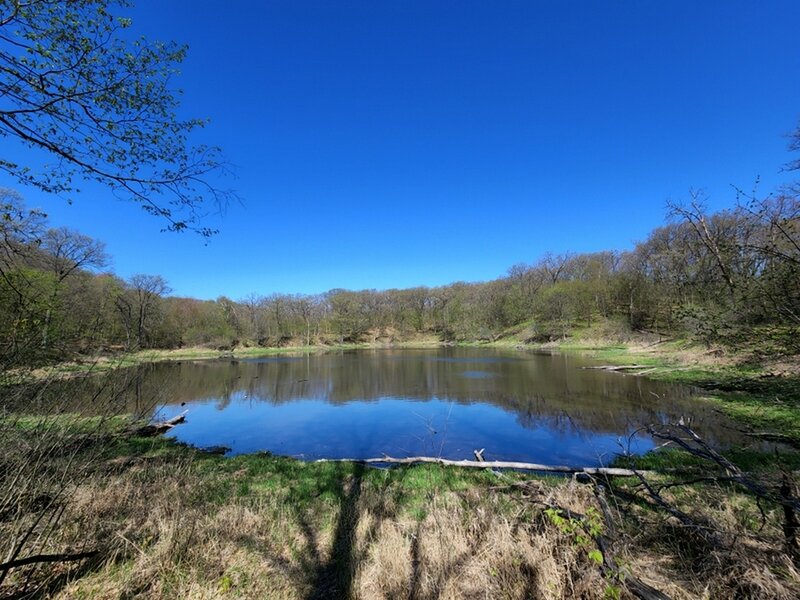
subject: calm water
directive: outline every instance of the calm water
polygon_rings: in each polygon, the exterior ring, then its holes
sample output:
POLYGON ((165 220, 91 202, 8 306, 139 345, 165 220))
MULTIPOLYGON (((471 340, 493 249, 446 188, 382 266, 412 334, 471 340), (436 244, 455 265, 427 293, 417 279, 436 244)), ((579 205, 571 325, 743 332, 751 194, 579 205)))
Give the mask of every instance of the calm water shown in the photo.
POLYGON ((452 458, 472 458, 472 449, 485 448, 487 459, 528 461, 549 464, 593 465, 610 462, 624 448, 641 454, 655 445, 645 434, 629 437, 643 424, 676 420, 682 416, 692 416, 696 427, 710 442, 723 446, 740 441, 713 407, 693 398, 688 388, 650 381, 644 378, 581 368, 592 364, 580 357, 468 348, 446 348, 426 350, 397 349, 338 352, 307 356, 163 363, 146 366, 125 400, 130 409, 158 402, 157 418, 167 418, 188 409, 187 422, 173 429, 176 439, 201 447, 227 446, 233 454, 265 451, 302 458, 434 455, 452 458))

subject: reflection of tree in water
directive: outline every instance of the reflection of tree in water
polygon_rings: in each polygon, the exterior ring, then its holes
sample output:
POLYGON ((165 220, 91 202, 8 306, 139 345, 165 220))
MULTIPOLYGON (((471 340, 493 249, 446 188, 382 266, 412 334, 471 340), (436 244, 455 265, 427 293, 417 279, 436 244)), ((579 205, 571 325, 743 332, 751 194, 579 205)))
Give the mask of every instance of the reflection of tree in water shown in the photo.
POLYGON ((193 402, 213 402, 221 411, 235 401, 265 402, 275 405, 309 399, 338 404, 375 401, 388 398, 422 401, 434 399, 462 404, 483 403, 494 405, 515 414, 520 424, 528 428, 547 427, 556 431, 570 432, 577 428, 587 432, 616 434, 642 424, 675 420, 685 415, 693 415, 701 421, 703 433, 713 442, 730 443, 735 433, 714 425, 721 420, 708 406, 693 400, 688 388, 650 381, 644 378, 578 368, 586 363, 578 358, 561 355, 510 354, 482 349, 404 350, 346 352, 248 360, 187 361, 139 366, 140 383, 136 397, 126 395, 129 407, 140 406, 151 400, 172 405, 193 402))

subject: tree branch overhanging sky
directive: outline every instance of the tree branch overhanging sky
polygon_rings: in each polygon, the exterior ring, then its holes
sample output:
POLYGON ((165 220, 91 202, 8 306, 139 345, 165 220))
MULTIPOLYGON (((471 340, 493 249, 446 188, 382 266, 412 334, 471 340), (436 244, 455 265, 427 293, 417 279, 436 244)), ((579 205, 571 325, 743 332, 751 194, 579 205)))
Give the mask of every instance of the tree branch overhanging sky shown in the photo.
MULTIPOLYGON (((195 236, 163 234, 155 221, 131 204, 109 200, 109 191, 92 185, 71 205, 31 189, 19 189, 30 205, 43 207, 55 225, 66 225, 107 242, 118 274, 161 273, 179 295, 241 297, 250 292, 317 292, 332 288, 386 288, 494 278, 514 263, 533 260, 547 251, 587 251, 628 247, 664 219, 666 201, 687 197, 690 188, 705 188, 712 209, 733 204, 733 185, 749 188, 759 175, 764 194, 793 176, 779 171, 791 158, 784 135, 795 128, 800 112, 800 46, 795 31, 800 9, 795 2, 639 3, 422 2, 418 3, 236 2, 224 6, 205 0, 197 2, 140 3, 119 13, 133 18, 133 33, 189 44, 189 51, 176 85, 184 89, 180 111, 185 118, 211 118, 196 142, 222 146, 238 177, 227 184, 237 189, 244 204, 232 204, 223 217, 209 216, 209 226, 222 232, 207 245, 195 236)), ((36 165, 40 158, 0 139, 0 155, 36 165)))

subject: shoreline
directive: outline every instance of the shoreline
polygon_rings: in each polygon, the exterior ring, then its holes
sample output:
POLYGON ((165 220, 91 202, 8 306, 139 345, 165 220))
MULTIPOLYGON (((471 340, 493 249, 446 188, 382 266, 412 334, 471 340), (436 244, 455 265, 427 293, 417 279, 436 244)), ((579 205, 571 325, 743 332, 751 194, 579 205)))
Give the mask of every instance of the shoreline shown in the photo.
MULTIPOLYGON (((63 508, 66 522, 76 524, 45 550, 56 552, 79 547, 99 553, 95 567, 81 572, 77 566, 59 598, 109 597, 145 590, 158 597, 269 597, 299 600, 322 588, 319 573, 325 573, 325 584, 345 578, 356 597, 402 597, 408 594, 409 573, 415 570, 447 585, 458 598, 481 588, 499 597, 514 589, 524 598, 534 572, 547 565, 533 596, 543 597, 563 585, 565 598, 580 584, 595 598, 618 598, 642 581, 676 600, 702 597, 714 581, 713 596, 732 597, 739 592, 738 581, 725 578, 732 567, 738 573, 754 572, 783 598, 799 589, 789 555, 783 552, 782 506, 751 493, 717 463, 671 447, 613 461, 603 473, 568 474, 473 468, 425 463, 377 469, 357 461, 317 461, 261 452, 225 456, 167 438, 131 435, 132 421, 119 418, 86 420, 73 415, 57 415, 50 424, 43 417, 19 418, 5 430, 20 441, 8 446, 23 470, 30 462, 22 440, 40 439, 43 449, 42 472, 79 472, 63 508), (693 568, 693 557, 711 552, 718 558, 693 568), (706 523, 714 526, 714 538, 707 537, 706 523), (639 477, 658 494, 648 494, 639 477), (718 537, 725 544, 709 550, 718 537)), ((669 362, 670 353, 641 352, 622 346, 556 347, 505 342, 462 346, 591 356, 605 364, 645 364, 657 378, 709 375, 721 380, 744 371, 739 367, 669 362)), ((765 453, 743 448, 720 453, 751 481, 773 487, 781 473, 796 473, 800 467, 800 452, 765 453)), ((187 349, 179 351, 138 353, 125 366, 149 362, 220 359, 218 351, 187 349)), ((378 348, 387 346, 352 345, 344 347, 258 349, 235 353, 233 358, 378 348)), ((720 407, 736 407, 735 392, 720 392, 720 407)), ((432 348, 440 345, 415 343, 391 347, 432 348)), ((37 471, 29 480, 48 492, 37 471)), ((751 400, 763 409, 768 397, 751 400)), ((612 376, 638 376, 619 372, 612 376)))
POLYGON ((687 385, 698 389, 697 398, 712 402, 729 417, 756 432, 780 435, 800 445, 800 362, 797 357, 790 357, 775 364, 759 364, 743 354, 727 353, 719 349, 708 349, 678 339, 652 343, 637 341, 622 342, 605 339, 570 340, 543 344, 525 344, 512 338, 491 342, 470 342, 453 344, 427 339, 388 344, 375 343, 275 347, 242 347, 224 351, 197 347, 165 350, 146 350, 128 354, 97 356, 80 361, 66 362, 30 371, 16 381, 6 380, 6 384, 20 383, 33 379, 81 377, 144 364, 190 360, 242 359, 288 355, 312 355, 353 350, 427 349, 448 347, 483 348, 500 349, 517 352, 542 352, 584 356, 609 366, 637 365, 631 372, 619 371, 618 376, 634 376, 687 385))
MULTIPOLYGON (((526 473, 430 464, 400 465, 390 469, 373 469, 357 462, 309 462, 279 455, 251 454, 223 457, 162 437, 119 437, 77 456, 86 472, 78 481, 65 511, 70 522, 86 523, 62 542, 99 551, 102 559, 90 572, 75 572, 63 598, 112 597, 115 590, 174 585, 175 597, 189 597, 200 588, 206 597, 220 597, 222 590, 244 593, 257 580, 259 597, 308 598, 320 564, 330 569, 333 578, 356 571, 354 585, 367 591, 374 582, 399 582, 388 597, 400 597, 414 564, 435 576, 450 574, 453 546, 473 564, 470 573, 502 573, 502 577, 477 578, 481 587, 500 597, 511 586, 523 590, 536 566, 547 562, 554 571, 542 585, 545 590, 565 579, 592 586, 594 598, 608 597, 608 585, 614 585, 616 598, 633 578, 641 577, 676 600, 702 596, 708 577, 685 577, 684 547, 704 549, 705 538, 680 523, 671 522, 662 508, 643 499, 613 515, 613 525, 603 520, 601 488, 611 501, 642 493, 639 478, 526 473), (603 574, 604 544, 612 536, 624 561, 620 576, 603 574), (342 565, 337 558, 344 539, 351 540, 344 553, 353 561, 342 565), (286 595, 277 595, 271 583, 277 581, 286 595), (425 551, 413 550, 418 542, 425 551)), ((747 545, 743 554, 725 550, 726 565, 763 570, 775 561, 781 544, 780 513, 770 510, 766 530, 760 522, 758 501, 736 485, 692 483, 699 476, 725 478, 718 467, 669 454, 641 458, 650 464, 619 465, 637 470, 653 486, 666 486, 662 499, 699 522, 717 523, 721 535, 747 545), (687 480, 679 490, 669 491, 678 477, 687 480)), ((791 571, 770 575, 770 585, 793 587, 791 571)), ((720 568, 718 596, 727 597, 734 588, 722 576, 720 568)), ((768 477, 771 465, 755 464, 752 477, 768 477)), ((65 436, 66 442, 84 439, 77 431, 65 436)), ((48 459, 57 470, 61 460, 57 454, 48 459)))

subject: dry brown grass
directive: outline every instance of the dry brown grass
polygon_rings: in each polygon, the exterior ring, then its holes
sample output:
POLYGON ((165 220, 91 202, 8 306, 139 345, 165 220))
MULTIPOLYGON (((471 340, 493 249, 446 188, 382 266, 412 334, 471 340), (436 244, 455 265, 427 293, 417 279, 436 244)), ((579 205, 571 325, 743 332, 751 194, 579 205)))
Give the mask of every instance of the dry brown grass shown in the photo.
POLYGON ((358 571, 355 583, 356 596, 362 598, 436 598, 447 599, 470 598, 519 598, 544 597, 553 598, 598 597, 603 588, 599 575, 570 544, 561 543, 555 531, 528 526, 504 514, 492 504, 498 500, 452 498, 446 495, 432 500, 430 512, 420 521, 405 519, 382 524, 358 571))
MULTIPOLYGON (((50 551, 81 547, 102 548, 103 561, 69 565, 27 567, 15 570, 6 590, 18 589, 26 581, 50 584, 42 597, 65 599, 110 598, 190 599, 223 598, 284 599, 347 598, 368 599, 551 598, 606 598, 609 584, 588 554, 594 545, 583 545, 547 517, 543 507, 556 506, 585 515, 598 505, 591 486, 569 479, 524 481, 518 474, 499 479, 485 472, 467 473, 431 466, 379 471, 353 465, 311 465, 273 457, 208 458, 155 440, 135 455, 109 456, 77 484, 63 510, 62 527, 50 551)), ((610 497, 617 530, 614 534, 620 571, 637 577, 674 598, 795 598, 800 592, 800 574, 781 549, 780 515, 773 510, 759 531, 760 511, 749 498, 722 487, 677 488, 663 497, 716 527, 733 545, 709 549, 672 519, 624 496, 627 484, 620 484, 620 495, 610 497)))
POLYGON ((60 598, 110 598, 138 596, 152 598, 216 598, 221 597, 297 599, 330 597, 443 599, 472 598, 603 598, 604 582, 582 552, 552 528, 527 522, 509 511, 498 494, 441 492, 428 499, 425 517, 390 506, 377 490, 364 485, 356 503, 330 507, 330 518, 276 506, 270 498, 194 508, 187 506, 185 495, 190 485, 188 472, 155 487, 127 479, 99 487, 86 487, 76 499, 74 511, 95 516, 97 523, 114 523, 115 532, 99 528, 90 535, 116 537, 116 557, 98 571, 73 582, 56 596, 60 598), (120 515, 120 507, 127 507, 131 516, 120 515), (346 522, 344 532, 336 527, 346 522))

